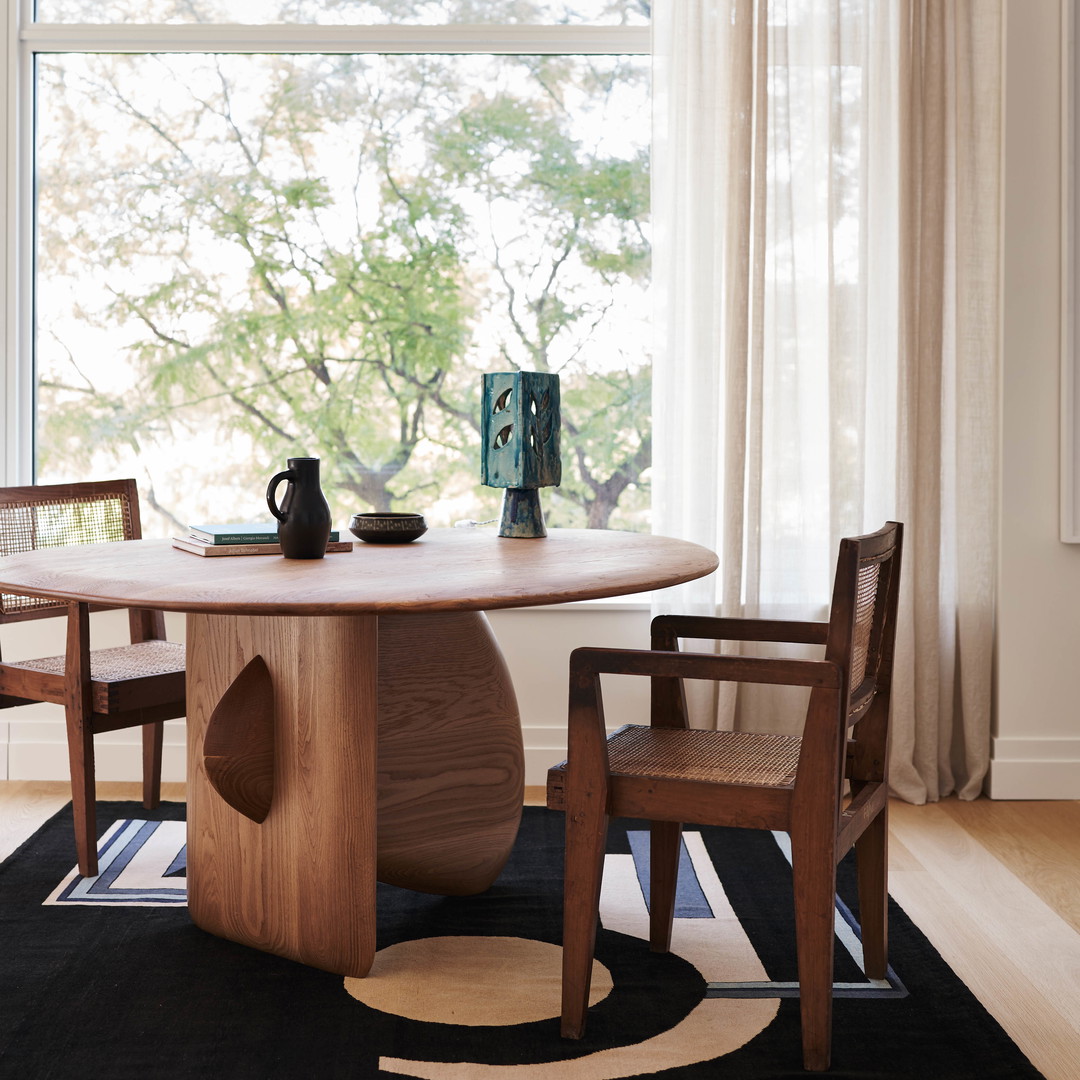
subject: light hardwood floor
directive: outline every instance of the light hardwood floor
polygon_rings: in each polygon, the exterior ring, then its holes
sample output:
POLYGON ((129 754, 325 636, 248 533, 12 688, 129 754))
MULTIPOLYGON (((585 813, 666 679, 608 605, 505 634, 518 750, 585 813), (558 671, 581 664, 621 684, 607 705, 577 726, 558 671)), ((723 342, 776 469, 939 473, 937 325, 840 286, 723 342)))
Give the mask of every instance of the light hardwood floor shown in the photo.
MULTIPOLYGON (((963 802, 953 799, 919 808, 894 801, 891 806, 890 892, 1048 1080, 1080 1080, 1080 802, 963 802)), ((0 780, 0 859, 4 857, 68 800, 67 784, 0 780)), ((137 784, 99 784, 99 798, 139 798, 137 784)), ((163 785, 165 799, 183 798, 183 784, 163 785)), ((543 789, 529 788, 526 802, 543 803, 543 789)))

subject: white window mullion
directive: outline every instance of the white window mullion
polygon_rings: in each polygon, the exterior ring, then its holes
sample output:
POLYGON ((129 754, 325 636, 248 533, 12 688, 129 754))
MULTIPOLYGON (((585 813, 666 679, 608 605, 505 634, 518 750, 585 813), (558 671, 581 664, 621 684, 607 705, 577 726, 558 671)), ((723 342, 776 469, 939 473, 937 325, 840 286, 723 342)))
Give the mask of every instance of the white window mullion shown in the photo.
POLYGON ((616 54, 649 54, 651 33, 648 27, 621 27, 518 25, 364 26, 192 24, 188 25, 121 24, 112 26, 77 24, 35 24, 24 25, 20 40, 36 52, 206 52, 375 53, 616 54))
POLYGON ((33 57, 28 49, 18 44, 20 19, 24 24, 32 15, 32 0, 21 0, 9 6, 0 26, 6 63, 0 89, 0 114, 4 119, 4 166, 0 176, 0 199, 5 219, 0 285, 4 302, 0 316, 3 346, 3 408, 0 412, 0 446, 3 457, 4 484, 32 483, 33 467, 32 269, 33 230, 32 217, 33 57))

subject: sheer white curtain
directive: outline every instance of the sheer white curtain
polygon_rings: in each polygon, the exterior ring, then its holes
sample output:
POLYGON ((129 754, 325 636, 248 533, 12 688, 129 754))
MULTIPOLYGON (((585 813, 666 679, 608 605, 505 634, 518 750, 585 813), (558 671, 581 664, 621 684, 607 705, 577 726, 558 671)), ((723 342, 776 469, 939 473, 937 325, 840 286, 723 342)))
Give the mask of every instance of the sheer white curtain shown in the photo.
MULTIPOLYGON (((655 6, 654 263, 658 329, 654 376, 654 530, 713 546, 722 558, 717 576, 664 595, 664 609, 771 617, 819 615, 826 609, 837 540, 895 518, 906 523, 905 581, 894 699, 893 786, 912 801, 979 794, 989 755, 996 477, 1000 15, 999 0, 673 0, 655 6)), ((698 699, 696 722, 737 725, 752 712, 754 726, 784 727, 793 703, 773 690, 744 688, 698 699)))

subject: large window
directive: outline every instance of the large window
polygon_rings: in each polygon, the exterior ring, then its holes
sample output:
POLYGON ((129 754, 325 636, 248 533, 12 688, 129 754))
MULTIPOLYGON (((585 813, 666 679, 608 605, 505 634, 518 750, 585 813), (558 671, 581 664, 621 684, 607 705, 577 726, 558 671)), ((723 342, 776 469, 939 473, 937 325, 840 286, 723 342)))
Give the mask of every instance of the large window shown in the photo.
POLYGON ((647 528, 650 364, 646 296, 649 278, 647 5, 631 0, 562 3, 384 0, 377 4, 329 0, 231 4, 226 0, 38 0, 39 20, 23 37, 35 51, 35 476, 40 483, 130 473, 141 480, 146 533, 165 534, 196 519, 251 517, 261 511, 264 482, 292 454, 320 456, 328 496, 339 520, 361 509, 421 509, 437 524, 495 516, 500 494, 479 485, 479 385, 481 372, 518 368, 559 372, 564 406, 563 486, 544 497, 549 525, 647 528), (229 18, 265 24, 239 28, 229 18))

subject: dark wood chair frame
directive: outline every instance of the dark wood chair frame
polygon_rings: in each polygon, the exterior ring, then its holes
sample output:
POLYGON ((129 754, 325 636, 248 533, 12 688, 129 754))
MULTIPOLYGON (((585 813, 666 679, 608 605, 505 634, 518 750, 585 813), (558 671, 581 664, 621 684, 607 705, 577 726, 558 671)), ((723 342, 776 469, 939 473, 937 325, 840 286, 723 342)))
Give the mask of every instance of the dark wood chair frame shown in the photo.
MULTIPOLYGON (((37 598, 29 604, 21 600, 9 610, 8 597, 0 605, 0 624, 67 615, 65 660, 62 674, 33 669, 34 661, 0 662, 0 709, 45 701, 63 705, 65 709, 76 845, 80 873, 87 877, 98 873, 93 735, 132 726, 142 726, 143 806, 152 809, 159 804, 164 720, 186 715, 184 665, 164 671, 111 680, 92 677, 93 655, 90 646, 90 613, 110 607, 37 598)), ((126 541, 142 537, 136 481, 128 479, 88 483, 0 488, 0 515, 6 510, 113 502, 122 507, 122 538, 126 541)), ((129 608, 129 631, 132 644, 166 640, 163 612, 129 608)), ((39 546, 33 537, 22 549, 39 546)))
MULTIPOLYGON (((872 979, 885 978, 887 967, 887 758, 889 706, 903 528, 892 521, 876 533, 841 541, 829 621, 821 623, 664 615, 653 620, 651 651, 580 648, 571 655, 568 759, 549 773, 548 806, 566 811, 562 1036, 580 1039, 585 1029, 608 816, 642 817, 651 820, 650 948, 663 953, 670 948, 682 822, 787 831, 791 837, 804 1068, 815 1072, 829 1068, 831 1050, 836 864, 854 846, 856 850, 860 920, 866 973, 872 979), (600 681, 601 674, 644 675, 652 678, 651 728, 687 729, 688 723, 682 678, 810 687, 810 694, 793 781, 782 783, 735 783, 619 771, 619 761, 610 761, 600 681), (678 652, 680 638, 815 644, 825 646, 824 660, 816 661, 678 652), (865 626, 865 595, 860 608, 859 585, 869 580, 873 589, 872 622, 865 626), (865 647, 865 665, 857 654, 865 647)), ((729 733, 706 733, 722 741, 729 733)))

